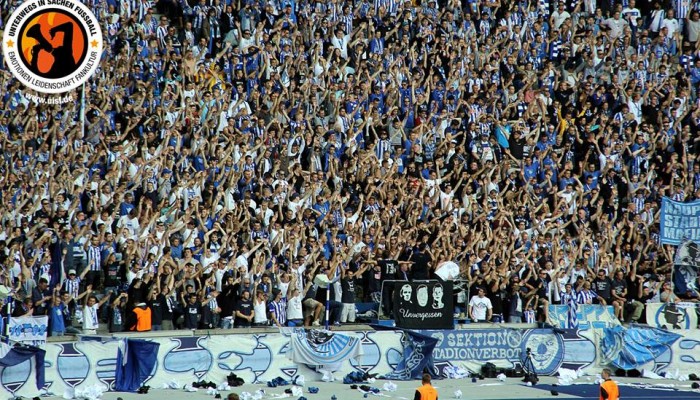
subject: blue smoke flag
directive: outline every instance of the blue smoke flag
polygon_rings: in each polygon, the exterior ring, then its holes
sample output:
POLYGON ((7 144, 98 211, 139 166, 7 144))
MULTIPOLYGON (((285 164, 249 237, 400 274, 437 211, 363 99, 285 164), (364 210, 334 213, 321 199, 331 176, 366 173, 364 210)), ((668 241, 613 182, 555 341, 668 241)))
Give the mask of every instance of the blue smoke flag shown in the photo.
POLYGON ((45 350, 32 346, 19 346, 11 348, 7 354, 0 358, 0 366, 5 367, 10 367, 18 365, 32 358, 35 358, 36 385, 39 390, 43 389, 45 385, 45 350))
POLYGON ((655 328, 643 328, 639 327, 631 328, 625 328, 621 326, 611 328, 605 328, 601 342, 601 350, 605 360, 608 360, 614 367, 627 370, 640 368, 647 363, 651 362, 661 355, 670 350, 671 347, 681 336, 675 333, 655 328))
POLYGON ((157 360, 159 348, 160 344, 143 340, 129 339, 124 339, 119 348, 117 358, 115 389, 118 391, 131 392, 135 392, 152 376, 157 360))
POLYGON ((381 326, 377 325, 371 325, 375 330, 393 330, 402 331, 404 335, 402 339, 403 349, 403 356, 395 368, 394 371, 383 376, 383 379, 404 380, 420 379, 426 370, 432 377, 438 377, 434 363, 433 351, 438 342, 437 338, 430 337, 411 330, 381 326))

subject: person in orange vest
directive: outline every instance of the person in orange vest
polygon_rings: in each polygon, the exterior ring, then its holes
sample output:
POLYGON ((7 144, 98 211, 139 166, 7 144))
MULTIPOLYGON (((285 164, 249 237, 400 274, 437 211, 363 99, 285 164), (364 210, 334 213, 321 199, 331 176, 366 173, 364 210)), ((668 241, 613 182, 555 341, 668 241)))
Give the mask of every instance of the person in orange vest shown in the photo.
POLYGON ((152 311, 150 307, 148 307, 146 303, 138 303, 133 311, 136 317, 136 322, 132 329, 134 331, 141 332, 150 331, 152 327, 152 311))
POLYGON ((619 400, 619 389, 617 383, 611 379, 612 373, 610 369, 604 368, 601 374, 603 381, 600 386, 600 400, 619 400))
POLYGON ((436 389, 431 385, 431 374, 424 373, 422 377, 422 386, 417 389, 415 393, 414 400, 438 400, 438 393, 436 389))

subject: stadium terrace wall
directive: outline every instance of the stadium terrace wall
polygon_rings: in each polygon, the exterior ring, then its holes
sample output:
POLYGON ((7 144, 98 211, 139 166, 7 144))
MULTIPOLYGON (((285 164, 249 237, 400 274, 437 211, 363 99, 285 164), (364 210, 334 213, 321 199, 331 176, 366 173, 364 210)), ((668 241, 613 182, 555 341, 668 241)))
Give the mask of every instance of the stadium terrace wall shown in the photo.
MULTIPOLYGON (((279 376, 288 379, 298 374, 304 375, 307 383, 321 378, 306 365, 296 365, 286 357, 290 347, 290 337, 284 333, 247 334, 164 337, 150 337, 146 339, 160 343, 156 366, 146 384, 156 389, 175 380, 180 386, 202 380, 222 383, 231 371, 248 382, 265 382, 279 376)), ((448 366, 459 366, 476 371, 487 361, 504 368, 513 367, 521 363, 526 348, 532 349, 534 364, 540 374, 552 375, 561 367, 594 371, 610 362, 602 355, 600 342, 606 334, 603 329, 573 330, 531 329, 512 329, 504 328, 468 329, 444 331, 421 331, 440 340, 434 352, 435 367, 441 370, 448 366)), ((82 389, 99 384, 113 388, 120 339, 105 341, 91 339, 74 342, 50 342, 45 345, 46 389, 60 397, 69 388, 82 389)), ((349 372, 358 371, 380 374, 391 372, 402 356, 402 333, 394 331, 339 332, 360 340, 363 355, 358 361, 345 361, 335 376, 340 379, 349 372)), ((696 330, 673 331, 679 335, 677 340, 660 352, 653 361, 637 366, 658 372, 679 370, 683 373, 695 372, 700 358, 700 333, 696 330)), ((25 397, 37 396, 34 359, 15 366, 0 370, 1 386, 7 397, 13 394, 25 397)), ((624 338, 619 339, 620 351, 625 348, 624 338)), ((341 351, 342 349, 328 347, 324 351, 341 351)))

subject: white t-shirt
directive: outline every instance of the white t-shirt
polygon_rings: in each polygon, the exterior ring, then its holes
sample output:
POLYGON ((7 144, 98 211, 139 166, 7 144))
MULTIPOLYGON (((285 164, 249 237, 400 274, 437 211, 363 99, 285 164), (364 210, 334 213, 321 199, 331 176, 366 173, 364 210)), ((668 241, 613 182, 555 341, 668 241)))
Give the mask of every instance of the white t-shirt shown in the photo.
POLYGON ((256 298, 253 302, 254 304, 254 323, 258 324, 259 323, 263 323, 267 322, 267 305, 265 301, 258 302, 256 298))
POLYGON ((492 308, 492 303, 488 297, 480 297, 477 295, 473 296, 469 303, 472 310, 472 315, 478 320, 486 320, 487 315, 487 311, 492 308))
POLYGON ((303 313, 301 297, 302 296, 298 296, 288 299, 287 304, 287 320, 299 320, 303 319, 303 313))
POLYGON ((83 330, 97 330, 99 325, 98 312, 99 305, 97 303, 92 306, 85 305, 83 309, 83 330))
POLYGON ((557 10, 552 13, 552 18, 554 23, 554 27, 558 30, 566 19, 571 18, 570 14, 566 11, 561 12, 561 13, 557 10))

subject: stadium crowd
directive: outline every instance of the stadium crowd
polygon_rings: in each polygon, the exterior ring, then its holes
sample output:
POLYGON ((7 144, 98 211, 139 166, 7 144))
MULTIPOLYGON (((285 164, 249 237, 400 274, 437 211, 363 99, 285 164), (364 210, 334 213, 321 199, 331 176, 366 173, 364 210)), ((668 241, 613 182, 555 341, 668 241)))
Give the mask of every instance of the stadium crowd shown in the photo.
MULTIPOLYGON (((613 304, 618 319, 643 322, 644 302, 694 298, 696 292, 672 293, 669 282, 673 248, 659 245, 659 208, 662 195, 682 202, 700 198, 698 83, 700 79, 700 1, 569 0, 565 2, 489 0, 326 0, 196 0, 102 0, 89 2, 102 24, 105 48, 99 71, 72 98, 86 100, 58 105, 37 104, 5 68, 0 79, 0 147, 1 280, 13 291, 4 311, 14 316, 50 315, 51 335, 95 331, 101 323, 111 331, 320 324, 324 318, 326 289, 317 282, 330 282, 332 323, 355 322, 355 302, 379 302, 384 280, 432 279, 443 262, 456 262, 472 296, 467 309, 456 309, 474 320, 545 321, 548 304, 613 304)), ((5 21, 21 1, 1 0, 0 12, 5 21)))

